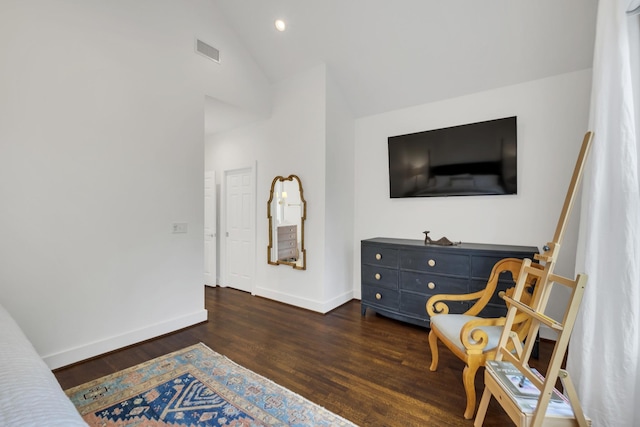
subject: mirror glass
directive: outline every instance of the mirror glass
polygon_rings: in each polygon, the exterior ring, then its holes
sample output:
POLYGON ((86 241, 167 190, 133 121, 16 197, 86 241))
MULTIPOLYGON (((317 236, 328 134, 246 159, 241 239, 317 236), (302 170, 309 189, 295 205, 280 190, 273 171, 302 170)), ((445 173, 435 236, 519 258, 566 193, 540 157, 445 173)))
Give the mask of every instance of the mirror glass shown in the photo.
POLYGON ((270 192, 270 197, 267 203, 269 230, 268 263, 272 265, 288 265, 296 269, 306 270, 306 252, 304 244, 304 224, 306 217, 306 202, 303 196, 303 188, 299 177, 294 174, 287 177, 278 176, 273 179, 270 192))

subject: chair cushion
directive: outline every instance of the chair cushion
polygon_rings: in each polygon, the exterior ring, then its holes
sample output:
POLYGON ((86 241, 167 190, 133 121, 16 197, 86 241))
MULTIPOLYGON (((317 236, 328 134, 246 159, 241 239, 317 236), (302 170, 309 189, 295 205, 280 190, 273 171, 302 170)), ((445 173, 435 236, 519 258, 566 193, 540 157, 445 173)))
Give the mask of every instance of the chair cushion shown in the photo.
MULTIPOLYGON (((460 332, 464 324, 472 320, 479 319, 479 317, 459 314, 438 314, 430 318, 431 325, 435 326, 442 335, 464 352, 465 349, 460 338, 460 332)), ((478 328, 488 333, 488 343, 483 352, 489 351, 497 347, 503 329, 502 326, 483 326, 478 328)))

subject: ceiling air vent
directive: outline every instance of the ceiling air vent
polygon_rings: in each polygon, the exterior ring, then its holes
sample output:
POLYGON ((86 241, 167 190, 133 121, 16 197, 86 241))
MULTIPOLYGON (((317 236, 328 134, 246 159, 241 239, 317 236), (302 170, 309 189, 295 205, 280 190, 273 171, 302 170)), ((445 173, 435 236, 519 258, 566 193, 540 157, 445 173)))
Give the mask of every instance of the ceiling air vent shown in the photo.
POLYGON ((196 52, 218 63, 220 62, 220 51, 217 49, 200 40, 196 39, 196 52))

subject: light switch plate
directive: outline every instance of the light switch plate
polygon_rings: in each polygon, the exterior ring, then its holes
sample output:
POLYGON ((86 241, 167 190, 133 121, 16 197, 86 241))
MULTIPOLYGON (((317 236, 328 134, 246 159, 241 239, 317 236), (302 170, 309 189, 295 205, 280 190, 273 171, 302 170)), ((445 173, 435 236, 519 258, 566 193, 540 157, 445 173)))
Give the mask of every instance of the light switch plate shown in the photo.
POLYGON ((183 233, 187 233, 188 229, 188 224, 186 223, 173 223, 172 226, 172 233, 174 234, 183 233))

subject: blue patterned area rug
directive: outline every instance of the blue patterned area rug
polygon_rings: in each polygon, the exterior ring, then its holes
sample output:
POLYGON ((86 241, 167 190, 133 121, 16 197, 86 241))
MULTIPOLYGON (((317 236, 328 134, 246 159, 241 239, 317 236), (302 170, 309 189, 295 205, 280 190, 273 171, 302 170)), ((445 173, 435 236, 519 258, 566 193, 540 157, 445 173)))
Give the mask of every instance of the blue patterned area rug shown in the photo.
POLYGON ((356 426, 350 422, 257 374, 238 365, 199 342, 195 345, 65 391, 89 426, 111 427, 138 426, 218 426, 356 426))

